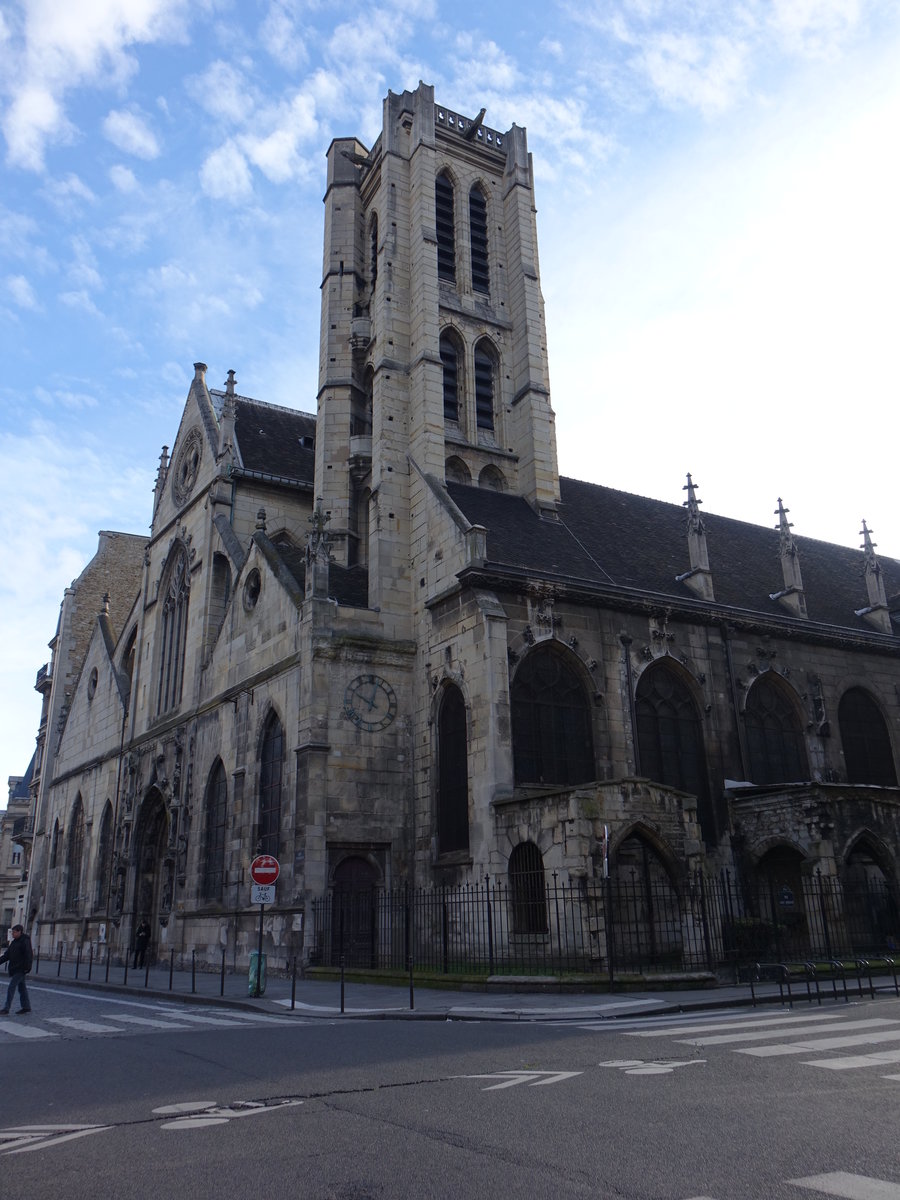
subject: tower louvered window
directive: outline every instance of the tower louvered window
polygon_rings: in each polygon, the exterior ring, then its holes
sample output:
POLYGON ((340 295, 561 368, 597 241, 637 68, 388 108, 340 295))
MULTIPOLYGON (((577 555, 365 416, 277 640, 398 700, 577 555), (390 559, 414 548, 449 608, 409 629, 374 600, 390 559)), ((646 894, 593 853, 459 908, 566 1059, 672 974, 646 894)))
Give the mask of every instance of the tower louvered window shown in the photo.
POLYGON ((476 423, 478 429, 493 431, 494 427, 495 363, 493 356, 485 347, 483 343, 479 343, 474 352, 474 372, 476 411, 476 423))
POLYGON ((442 367, 443 405, 444 419, 448 421, 459 422, 459 355, 453 339, 448 334, 442 334, 440 340, 440 355, 442 367))
POLYGON ((436 179, 435 190, 438 278, 453 284, 456 280, 455 261, 454 192, 452 183, 448 176, 442 173, 436 179))
POLYGON ((374 291, 377 278, 378 224, 377 214, 374 214, 370 226, 370 289, 374 291))
POLYGON ((487 208, 484 196, 479 187, 473 187, 469 194, 470 240, 472 284, 473 290, 480 293, 489 294, 488 234, 487 229, 487 208))

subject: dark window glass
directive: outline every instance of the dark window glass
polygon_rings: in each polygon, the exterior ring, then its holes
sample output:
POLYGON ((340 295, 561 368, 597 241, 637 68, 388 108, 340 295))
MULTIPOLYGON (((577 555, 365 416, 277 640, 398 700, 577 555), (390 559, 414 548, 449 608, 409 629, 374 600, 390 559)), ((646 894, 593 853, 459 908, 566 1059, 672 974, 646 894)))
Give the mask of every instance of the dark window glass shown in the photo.
POLYGON ((443 390, 443 402, 444 420, 459 422, 459 358, 456 346, 449 335, 443 334, 440 339, 440 355, 442 366, 443 390))
POLYGON ((514 847, 510 855, 508 867, 511 906, 512 930, 514 934, 541 934, 547 931, 547 917, 543 861, 539 848, 532 842, 524 842, 514 847))
POLYGON ((851 688, 842 696, 839 706, 838 717, 848 782, 881 786, 896 786, 897 779, 889 732, 881 711, 872 697, 861 688, 851 688))
POLYGON ((54 826, 51 843, 50 861, 49 865, 50 869, 56 868, 58 861, 59 839, 59 823, 57 819, 54 826))
POLYGON ((158 700, 158 712, 163 713, 177 706, 181 701, 183 680, 190 582, 188 557, 184 545, 179 545, 174 552, 174 559, 169 570, 167 583, 162 599, 162 629, 158 700))
POLYGON ((748 695, 744 716, 746 728, 751 781, 757 784, 804 781, 809 778, 808 763, 802 730, 796 710, 780 687, 762 678, 752 688, 748 695))
POLYGON ((461 691, 451 684, 444 691, 438 717, 438 773, 437 824, 438 848, 441 853, 469 850, 467 752, 467 729, 465 703, 461 691))
POLYGON ((106 904, 111 876, 112 858, 112 807, 108 801, 104 808, 98 845, 96 907, 102 909, 106 904))
POLYGON ((480 342, 474 352, 474 368, 476 411, 476 424, 479 429, 494 430, 495 359, 480 342))
POLYGON ((489 294, 489 280, 487 214, 486 204, 484 196, 478 187, 473 187, 469 196, 472 283, 473 291, 489 294))
POLYGON ((699 715, 687 685, 668 667, 661 665, 647 670, 638 682, 635 705, 641 774, 656 781, 695 795, 705 800, 708 790, 699 715))
POLYGON ((284 754, 284 738, 281 724, 274 712, 268 720, 261 747, 259 805, 259 833, 258 852, 278 857, 280 832, 282 771, 284 754))
POLYGON ((224 766, 218 759, 210 774, 205 797, 205 836, 202 891, 204 899, 221 901, 223 896, 227 810, 227 784, 224 766))
POLYGON ((72 912, 77 908, 80 897, 80 889, 84 840, 84 821, 83 806, 80 797, 75 802, 70 825, 67 855, 67 873, 65 897, 65 909, 72 912))
POLYGON ((453 185, 448 176, 442 173, 437 177, 435 187, 437 247, 438 278, 455 284, 455 247, 454 196, 453 185))
POLYGON ((573 784, 595 779, 591 713, 589 700, 577 674, 552 647, 537 647, 529 653, 519 666, 511 687, 512 722, 515 780, 517 784, 573 784))

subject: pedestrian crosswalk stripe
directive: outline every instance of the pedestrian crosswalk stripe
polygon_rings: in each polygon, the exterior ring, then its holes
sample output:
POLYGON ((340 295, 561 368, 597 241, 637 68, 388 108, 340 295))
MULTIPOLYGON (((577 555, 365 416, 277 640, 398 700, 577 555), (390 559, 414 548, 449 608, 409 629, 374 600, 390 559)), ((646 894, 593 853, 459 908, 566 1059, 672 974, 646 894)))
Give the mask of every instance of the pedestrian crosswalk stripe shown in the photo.
POLYGON ((27 1039, 36 1039, 59 1036, 54 1032, 46 1031, 36 1026, 14 1023, 4 1023, 0 1025, 0 1033, 14 1038, 27 1039))
POLYGON ((84 1032, 122 1032, 116 1026, 100 1024, 95 1022, 81 1020, 76 1018, 62 1017, 54 1018, 46 1018, 48 1022, 79 1031, 84 1032))
MULTIPOLYGON (((778 1035, 780 1030, 766 1029, 733 1033, 720 1033, 685 1039, 680 1037, 676 1039, 681 1044, 698 1046, 705 1045, 722 1045, 739 1042, 764 1041, 778 1035)), ((824 1028, 824 1032, 858 1030, 880 1028, 892 1026, 896 1029, 896 1036, 900 1036, 897 1021, 884 1019, 870 1019, 850 1021, 836 1022, 824 1028)), ((816 1023, 784 1030, 785 1035, 795 1036, 823 1032, 823 1025, 816 1023)))
POLYGON ((116 1014, 113 1019, 131 1024, 168 1030, 173 1029, 186 1029, 191 1028, 187 1025, 181 1025, 171 1020, 161 1021, 129 1014, 116 1014))
POLYGON ((839 1172, 788 1180, 791 1185, 847 1200, 900 1200, 900 1184, 863 1176, 839 1172))
MULTIPOLYGON (((754 1029, 775 1026, 787 1026, 811 1021, 809 1014, 805 1013, 800 1015, 734 1021, 720 1018, 700 1024, 672 1025, 663 1028, 645 1029, 628 1031, 628 1036, 637 1036, 647 1038, 661 1037, 684 1034, 705 1033, 711 1030, 729 1030, 754 1029)), ((823 1013, 816 1018, 819 1022, 844 1020, 844 1013, 823 1013)), ((592 1028, 612 1028, 608 1022, 600 1026, 592 1026, 592 1028)), ((777 1028, 773 1030, 773 1034, 778 1032, 777 1028)), ((790 1028, 784 1032, 793 1032, 790 1028)), ((622 1028, 617 1023, 615 1028, 622 1028)))
POLYGON ((736 1053, 760 1057, 772 1057, 804 1053, 821 1050, 836 1050, 857 1046, 882 1043, 892 1041, 900 1041, 900 1029, 892 1032, 863 1034, 842 1037, 824 1038, 796 1043, 771 1045, 767 1046, 736 1048, 736 1053))
MULTIPOLYGON (((866 1055, 858 1055, 810 1061, 802 1064, 836 1070, 843 1070, 875 1065, 882 1066, 900 1062, 900 1049, 890 1051, 876 1052, 866 1055)), ((886 1078, 896 1079, 898 1076, 887 1076, 886 1078)))

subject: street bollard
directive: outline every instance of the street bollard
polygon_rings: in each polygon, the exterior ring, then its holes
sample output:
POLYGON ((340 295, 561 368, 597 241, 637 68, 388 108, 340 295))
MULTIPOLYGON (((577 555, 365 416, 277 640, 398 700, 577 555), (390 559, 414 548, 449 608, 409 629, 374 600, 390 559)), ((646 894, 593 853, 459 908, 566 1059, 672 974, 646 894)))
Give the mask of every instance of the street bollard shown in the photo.
POLYGON ((191 969, 191 990, 192 994, 196 994, 196 950, 192 948, 191 969))
POLYGON ((409 1006, 411 1011, 414 1010, 414 991, 413 968, 413 959, 410 954, 408 961, 409 985, 409 1006))
POLYGON ((226 951, 223 947, 222 952, 220 985, 220 996, 224 997, 225 983, 225 969, 226 951))
POLYGON ((59 978, 61 971, 62 960, 63 954, 63 947, 60 943, 58 966, 57 975, 59 978))
POLYGON ((340 960, 340 1011, 343 1015, 345 1011, 345 959, 343 955, 341 955, 340 960))
POLYGON ((169 991, 171 992, 173 989, 174 956, 174 949, 170 949, 170 958, 169 981, 169 991))
POLYGON ((297 959, 295 955, 293 960, 292 977, 291 1002, 291 1011, 295 1009, 296 988, 297 974, 297 959))
POLYGON ((90 944, 89 965, 88 976, 88 980, 90 983, 92 976, 93 954, 93 943, 90 944))
POLYGON ((145 988, 149 987, 149 975, 150 965, 149 954, 146 959, 145 966, 145 973, 144 986, 145 988))

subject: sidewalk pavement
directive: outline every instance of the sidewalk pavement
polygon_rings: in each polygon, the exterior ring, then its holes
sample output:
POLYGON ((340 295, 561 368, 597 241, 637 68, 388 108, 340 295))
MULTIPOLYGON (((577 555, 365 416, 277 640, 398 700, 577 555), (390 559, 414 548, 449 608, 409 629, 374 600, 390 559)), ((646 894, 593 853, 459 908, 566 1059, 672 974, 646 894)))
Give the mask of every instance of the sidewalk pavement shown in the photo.
MULTIPOLYGON (((754 999, 748 984, 698 989, 573 994, 541 991, 529 994, 521 991, 523 980, 515 980, 517 990, 497 991, 512 980, 494 979, 488 992, 441 989, 417 984, 411 996, 409 987, 347 980, 342 991, 341 982, 269 976, 264 995, 252 996, 246 973, 213 973, 157 967, 127 971, 121 966, 106 967, 81 963, 76 973, 75 963, 44 960, 29 978, 30 985, 122 994, 147 998, 189 1002, 329 1020, 360 1019, 506 1021, 599 1021, 752 1006, 754 999)), ((778 1003, 781 998, 778 984, 762 983, 755 986, 756 1004, 778 1003)), ((806 987, 794 984, 794 1000, 808 1002, 806 987)), ((822 1000, 833 999, 831 986, 822 987, 822 1000)), ((854 981, 849 990, 850 999, 860 998, 854 981)), ((534 981, 545 986, 547 980, 534 981)))

